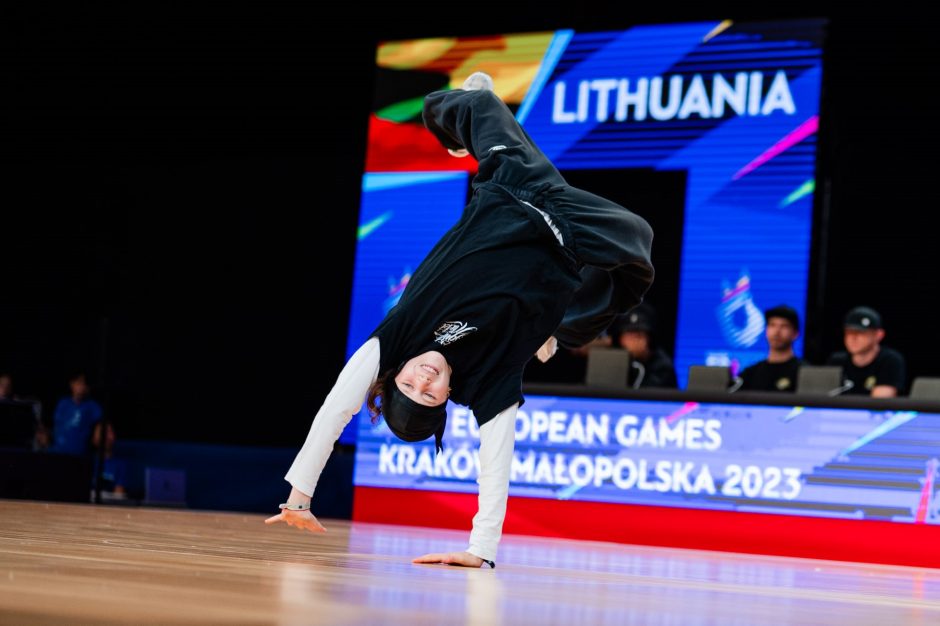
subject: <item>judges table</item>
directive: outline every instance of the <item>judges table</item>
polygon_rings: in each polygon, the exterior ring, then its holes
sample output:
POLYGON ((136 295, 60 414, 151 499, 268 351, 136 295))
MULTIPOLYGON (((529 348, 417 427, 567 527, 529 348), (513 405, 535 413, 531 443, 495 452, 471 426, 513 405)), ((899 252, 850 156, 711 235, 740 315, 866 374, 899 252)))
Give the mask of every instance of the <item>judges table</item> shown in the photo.
MULTIPOLYGON (((940 462, 940 403, 901 398, 882 399, 854 396, 810 396, 776 393, 608 389, 580 385, 528 384, 517 418, 509 503, 504 532, 705 549, 940 567, 940 516, 936 479, 940 462)), ((479 435, 475 420, 466 408, 450 403, 443 452, 435 456, 433 440, 413 445, 399 441, 384 425, 360 418, 356 456, 354 520, 467 529, 476 510, 479 435)))

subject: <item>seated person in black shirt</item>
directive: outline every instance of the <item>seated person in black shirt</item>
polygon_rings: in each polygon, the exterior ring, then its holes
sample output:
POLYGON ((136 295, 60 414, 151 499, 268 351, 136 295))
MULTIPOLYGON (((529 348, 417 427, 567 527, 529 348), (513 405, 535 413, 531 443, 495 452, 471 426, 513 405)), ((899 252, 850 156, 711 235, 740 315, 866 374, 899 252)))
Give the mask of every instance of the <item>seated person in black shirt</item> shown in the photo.
POLYGON ((861 306, 853 309, 847 314, 844 323, 844 340, 846 351, 832 354, 826 364, 843 366, 845 380, 852 382, 853 386, 845 393, 852 394, 870 395, 874 397, 895 397, 905 391, 906 371, 905 360, 899 352, 880 345, 885 335, 881 317, 878 312, 868 307, 861 306))
POLYGON ((667 353, 654 345, 653 338, 655 323, 655 313, 650 305, 642 303, 627 313, 617 317, 608 330, 613 339, 613 345, 622 347, 630 353, 631 363, 628 379, 628 386, 640 388, 678 388, 677 378, 673 362, 667 353))
POLYGON ((742 383, 740 389, 752 391, 772 391, 791 392, 795 391, 798 369, 804 362, 794 354, 793 345, 800 333, 799 318, 796 310, 786 305, 780 305, 767 309, 764 314, 766 323, 765 334, 769 349, 767 358, 748 367, 741 374, 742 383))

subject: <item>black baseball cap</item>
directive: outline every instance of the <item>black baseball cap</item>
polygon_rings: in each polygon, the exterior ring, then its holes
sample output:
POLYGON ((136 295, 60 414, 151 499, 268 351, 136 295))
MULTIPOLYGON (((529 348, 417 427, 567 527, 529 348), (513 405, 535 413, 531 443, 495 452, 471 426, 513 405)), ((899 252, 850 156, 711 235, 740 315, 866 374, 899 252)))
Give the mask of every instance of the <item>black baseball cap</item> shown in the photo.
POLYGON ((654 328, 655 318, 655 313, 651 306, 645 303, 641 303, 626 313, 617 317, 612 327, 614 334, 618 334, 629 331, 652 332, 654 328))
POLYGON ((872 330, 882 328, 882 320, 880 314, 872 308, 864 306, 860 306, 854 308, 847 313, 844 322, 844 327, 859 330, 872 330))
POLYGON ((768 321, 772 318, 781 318, 787 320, 798 332, 800 328, 799 315, 795 309, 787 305, 782 304, 766 309, 764 313, 765 321, 768 321))
POLYGON ((435 446, 438 453, 442 448, 442 440, 446 427, 446 401, 436 406, 428 406, 417 403, 406 396, 399 390, 393 376, 389 376, 385 383, 382 399, 382 413, 389 428, 398 438, 408 442, 414 442, 426 440, 433 435, 435 439, 435 446))

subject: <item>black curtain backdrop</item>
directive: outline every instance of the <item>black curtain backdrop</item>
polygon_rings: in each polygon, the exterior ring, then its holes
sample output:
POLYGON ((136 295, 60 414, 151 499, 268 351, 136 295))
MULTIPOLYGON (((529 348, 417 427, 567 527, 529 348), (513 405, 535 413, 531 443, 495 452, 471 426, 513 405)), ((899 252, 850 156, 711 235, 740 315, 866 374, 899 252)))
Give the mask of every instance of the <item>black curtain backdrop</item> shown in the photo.
POLYGON ((932 302, 940 251, 934 240, 936 115, 928 95, 939 54, 929 18, 906 11, 823 11, 817 6, 732 11, 646 7, 641 14, 621 3, 596 3, 549 15, 542 3, 475 3, 460 11, 444 5, 385 7, 343 5, 326 10, 267 7, 239 13, 230 8, 158 10, 124 6, 4 13, 0 18, 3 37, 2 160, 0 370, 12 373, 18 393, 42 398, 47 421, 72 369, 84 369, 122 437, 265 445, 298 445, 344 361, 359 191, 372 89, 375 42, 420 36, 485 34, 557 29, 605 30, 637 24, 729 18, 742 21, 825 16, 831 20, 825 67, 818 212, 830 215, 817 248, 807 332, 807 357, 817 361, 841 345, 840 317, 852 306, 865 303, 882 311, 888 330, 886 342, 907 355, 912 375, 940 375, 940 337, 932 331, 932 302))

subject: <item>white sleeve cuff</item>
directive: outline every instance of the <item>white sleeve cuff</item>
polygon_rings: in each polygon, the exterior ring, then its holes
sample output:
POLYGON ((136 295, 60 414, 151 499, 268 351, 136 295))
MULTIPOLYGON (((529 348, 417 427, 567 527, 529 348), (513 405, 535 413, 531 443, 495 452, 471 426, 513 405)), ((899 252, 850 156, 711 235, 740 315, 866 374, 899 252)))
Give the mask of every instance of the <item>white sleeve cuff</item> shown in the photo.
POLYGON ((495 561, 496 555, 496 547, 494 546, 491 551, 479 546, 471 545, 465 551, 484 560, 489 561, 495 561))

